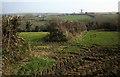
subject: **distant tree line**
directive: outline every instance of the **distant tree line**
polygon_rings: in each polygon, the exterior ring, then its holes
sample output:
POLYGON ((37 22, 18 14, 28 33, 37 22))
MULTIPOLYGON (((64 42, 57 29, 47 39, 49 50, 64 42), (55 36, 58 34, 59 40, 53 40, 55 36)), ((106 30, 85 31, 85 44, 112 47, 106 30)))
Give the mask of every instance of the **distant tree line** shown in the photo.
POLYGON ((97 20, 99 19, 96 19, 93 21, 88 22, 86 26, 87 26, 87 30, 97 30, 110 31, 118 31, 118 19, 117 18, 115 19, 107 19, 109 18, 104 19, 100 18, 102 19, 97 20))
POLYGON ((117 31, 118 27, 118 24, 116 24, 109 22, 100 22, 102 23, 94 22, 90 22, 85 26, 87 26, 87 30, 98 30, 111 31, 117 31))
POLYGON ((31 22, 26 22, 25 26, 27 26, 23 29, 19 29, 21 28, 17 29, 21 32, 48 32, 49 30, 49 26, 51 23, 52 25, 54 20, 54 24, 56 26, 60 25, 64 25, 62 26, 65 30, 66 28, 68 32, 74 35, 77 33, 79 32, 77 31, 81 31, 81 30, 83 26, 77 26, 80 24, 82 25, 86 25, 88 31, 89 30, 96 30, 111 31, 117 31, 118 29, 118 19, 116 18, 111 19, 106 17, 99 16, 97 17, 96 15, 92 21, 83 22, 81 21, 73 21, 75 22, 71 21, 64 21, 63 23, 63 21, 59 19, 55 20, 57 19, 46 21, 46 24, 38 26, 33 25, 31 22), (80 28, 78 27, 82 27, 80 28), (66 27, 63 27, 64 26, 66 27))
POLYGON ((26 28, 20 28, 19 26, 18 31, 21 32, 47 32, 48 30, 48 25, 47 24, 39 26, 36 26, 34 25, 30 22, 26 22, 25 27, 26 28))

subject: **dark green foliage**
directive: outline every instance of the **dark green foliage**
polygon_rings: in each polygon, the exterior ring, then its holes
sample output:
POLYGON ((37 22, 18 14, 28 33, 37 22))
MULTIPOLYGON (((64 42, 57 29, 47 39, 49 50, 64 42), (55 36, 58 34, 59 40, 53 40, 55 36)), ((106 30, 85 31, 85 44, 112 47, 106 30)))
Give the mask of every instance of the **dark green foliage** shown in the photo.
POLYGON ((35 32, 39 32, 39 26, 36 26, 35 28, 35 32))
POLYGON ((117 24, 112 23, 108 22, 103 22, 105 23, 102 23, 98 26, 101 28, 102 28, 106 31, 116 31, 117 29, 117 24), (101 26, 102 27, 100 27, 100 26, 101 26))
POLYGON ((26 31, 29 32, 31 31, 31 26, 33 25, 29 22, 26 22, 26 31))
POLYGON ((44 25, 39 26, 40 32, 48 32, 48 24, 47 23, 44 25))
POLYGON ((44 39, 45 41, 54 42, 66 42, 67 40, 66 36, 60 27, 60 25, 58 25, 60 21, 61 20, 57 20, 53 19, 52 21, 49 21, 48 25, 47 29, 48 27, 48 31, 51 33, 46 37, 44 39), (59 22, 58 23, 58 21, 59 21, 59 22))
POLYGON ((99 16, 97 17, 96 15, 96 19, 95 17, 94 21, 87 22, 89 23, 85 26, 87 26, 87 30, 96 30, 109 31, 117 31, 118 29, 118 18, 117 17, 109 18, 113 16, 108 17, 104 16, 99 16))
POLYGON ((52 31, 51 31, 49 35, 45 38, 45 41, 54 42, 66 42, 67 40, 67 39, 63 32, 57 29, 56 29, 52 31))
POLYGON ((95 22, 89 22, 87 25, 87 30, 96 30, 100 29, 106 31, 117 31, 118 26, 117 25, 117 24, 109 22, 103 22, 99 23, 95 22))

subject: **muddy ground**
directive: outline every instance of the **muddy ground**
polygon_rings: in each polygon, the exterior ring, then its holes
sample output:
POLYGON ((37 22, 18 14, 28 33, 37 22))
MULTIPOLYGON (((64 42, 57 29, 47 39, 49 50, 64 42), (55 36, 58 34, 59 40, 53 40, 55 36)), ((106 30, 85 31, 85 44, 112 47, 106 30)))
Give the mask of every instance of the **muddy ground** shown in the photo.
POLYGON ((119 48, 115 47, 117 48, 109 48, 97 46, 94 46, 90 47, 83 47, 79 49, 81 50, 74 52, 67 52, 60 50, 54 50, 51 48, 44 48, 41 50, 40 51, 41 47, 38 51, 38 47, 36 51, 37 55, 40 53, 44 54, 40 56, 48 56, 55 59, 55 63, 49 68, 43 71, 38 72, 34 74, 31 74, 35 76, 36 75, 68 75, 85 76, 98 76, 96 77, 100 76, 104 77, 109 76, 119 77, 120 75, 120 52, 119 48))

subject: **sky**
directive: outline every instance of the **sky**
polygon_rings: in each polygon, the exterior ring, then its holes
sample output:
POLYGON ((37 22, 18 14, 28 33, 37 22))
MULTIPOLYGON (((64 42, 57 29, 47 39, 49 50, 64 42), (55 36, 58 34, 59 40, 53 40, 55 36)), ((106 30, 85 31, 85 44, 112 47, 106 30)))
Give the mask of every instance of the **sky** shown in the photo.
POLYGON ((2 10, 0 13, 71 13, 76 12, 74 13, 79 13, 82 8, 83 10, 83 12, 117 12, 118 10, 118 4, 119 0, 19 0, 21 1, 15 0, 3 0, 5 1, 1 1, 0 6, 0 7, 2 10))

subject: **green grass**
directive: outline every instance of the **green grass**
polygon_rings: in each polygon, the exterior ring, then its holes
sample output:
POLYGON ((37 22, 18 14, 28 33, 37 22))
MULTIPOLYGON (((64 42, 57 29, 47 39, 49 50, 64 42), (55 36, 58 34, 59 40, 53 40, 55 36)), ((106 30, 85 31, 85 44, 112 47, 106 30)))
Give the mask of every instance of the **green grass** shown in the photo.
POLYGON ((119 45, 117 44, 119 44, 118 41, 118 32, 99 32, 91 31, 87 31, 89 32, 84 32, 82 36, 82 38, 75 40, 73 42, 74 45, 90 45, 90 46, 94 44, 105 46, 119 45))
MULTIPOLYGON (((118 44, 118 32, 103 32, 91 31, 87 31, 89 32, 84 32, 81 38, 73 41, 73 45, 90 45, 90 46, 94 44, 105 46, 119 45, 118 44)), ((20 32, 20 36, 21 36, 26 40, 29 42, 34 43, 38 43, 42 42, 42 39, 48 34, 50 33, 46 32, 22 32, 21 34, 20 32)))
POLYGON ((18 71, 18 75, 29 75, 34 73, 34 74, 40 71, 42 71, 47 68, 49 68, 52 63, 54 63, 54 59, 46 57, 37 57, 33 56, 29 58, 27 63, 22 66, 21 67, 18 71))
POLYGON ((31 42, 38 42, 42 41, 42 39, 50 33, 46 32, 23 32, 19 34, 21 35, 20 36, 24 38, 26 41, 31 42))
POLYGON ((26 41, 30 44, 30 48, 31 48, 38 45, 43 44, 44 40, 43 42, 44 37, 45 37, 50 33, 48 32, 22 32, 21 31, 20 36, 26 40, 24 41, 26 41))
POLYGON ((89 20, 93 19, 89 16, 85 15, 69 15, 71 16, 68 15, 66 16, 48 16, 44 19, 49 20, 51 20, 53 18, 58 18, 64 20, 69 20, 71 21, 76 20, 89 20))

